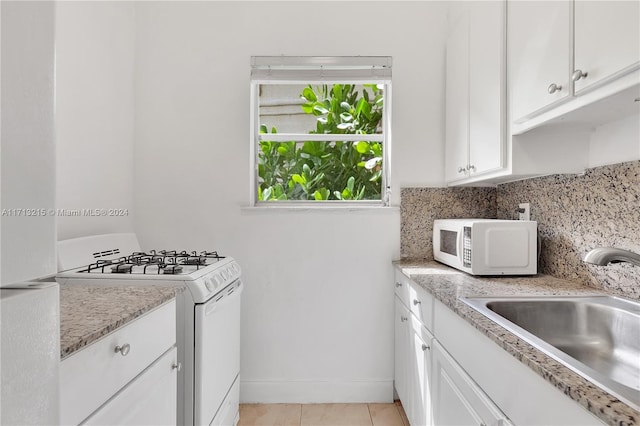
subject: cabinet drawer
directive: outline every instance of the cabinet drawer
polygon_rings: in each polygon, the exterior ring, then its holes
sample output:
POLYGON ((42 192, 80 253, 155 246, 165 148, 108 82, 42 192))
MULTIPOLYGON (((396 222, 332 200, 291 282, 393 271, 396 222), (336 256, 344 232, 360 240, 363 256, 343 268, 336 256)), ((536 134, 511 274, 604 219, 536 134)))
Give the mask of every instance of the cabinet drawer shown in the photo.
POLYGON ((60 410, 61 424, 79 424, 98 408, 176 343, 176 302, 172 301, 146 314, 61 361, 60 366, 60 410), (116 347, 125 347, 129 344, 128 351, 116 352, 116 347))
POLYGON ((397 269, 395 272, 395 281, 394 279, 395 293, 396 295, 405 306, 409 307, 409 295, 410 279, 397 269))
POLYGON ((175 425, 177 413, 177 356, 177 349, 174 347, 166 353, 132 382, 127 385, 111 399, 85 421, 82 425, 175 425))
POLYGON ((411 311, 424 325, 429 331, 433 331, 433 296, 417 284, 411 282, 409 288, 409 304, 407 305, 411 311))

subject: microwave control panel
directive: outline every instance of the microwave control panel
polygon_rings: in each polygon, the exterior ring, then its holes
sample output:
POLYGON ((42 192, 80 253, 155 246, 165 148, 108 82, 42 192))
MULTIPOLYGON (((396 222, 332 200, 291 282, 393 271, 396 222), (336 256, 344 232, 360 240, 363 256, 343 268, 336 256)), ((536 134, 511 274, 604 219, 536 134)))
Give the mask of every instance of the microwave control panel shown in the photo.
POLYGON ((471 248, 472 244, 471 237, 471 227, 464 226, 463 231, 463 267, 471 267, 471 248))

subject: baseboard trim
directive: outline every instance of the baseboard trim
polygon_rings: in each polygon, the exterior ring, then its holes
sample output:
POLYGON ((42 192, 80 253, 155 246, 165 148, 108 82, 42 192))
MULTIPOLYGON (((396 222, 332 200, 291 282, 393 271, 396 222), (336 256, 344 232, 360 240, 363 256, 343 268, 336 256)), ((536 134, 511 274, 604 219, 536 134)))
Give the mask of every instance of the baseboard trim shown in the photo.
POLYGON ((294 382, 276 381, 253 381, 249 380, 240 382, 240 403, 386 403, 393 402, 393 381, 353 381, 349 382, 327 381, 298 381, 294 382))

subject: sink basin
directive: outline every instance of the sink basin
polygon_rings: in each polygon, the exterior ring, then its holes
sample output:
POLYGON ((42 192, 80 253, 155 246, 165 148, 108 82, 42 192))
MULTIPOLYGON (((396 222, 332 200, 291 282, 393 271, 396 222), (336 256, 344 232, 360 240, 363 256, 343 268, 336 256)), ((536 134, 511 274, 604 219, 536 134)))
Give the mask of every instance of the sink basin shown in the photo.
POLYGON ((530 298, 459 298, 465 303, 584 377, 596 383, 635 409, 640 411, 640 303, 611 296, 565 297, 550 296, 530 298))

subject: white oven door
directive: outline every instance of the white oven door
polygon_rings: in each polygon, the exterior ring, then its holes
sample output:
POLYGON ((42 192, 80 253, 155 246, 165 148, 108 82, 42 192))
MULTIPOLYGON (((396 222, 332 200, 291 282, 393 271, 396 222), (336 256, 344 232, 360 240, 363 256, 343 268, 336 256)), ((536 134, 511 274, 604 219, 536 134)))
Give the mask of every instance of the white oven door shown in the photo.
POLYGON ((195 306, 195 344, 194 353, 195 357, 194 374, 194 420, 196 425, 207 425, 211 424, 240 371, 240 297, 243 287, 241 280, 237 280, 205 303, 195 306))

